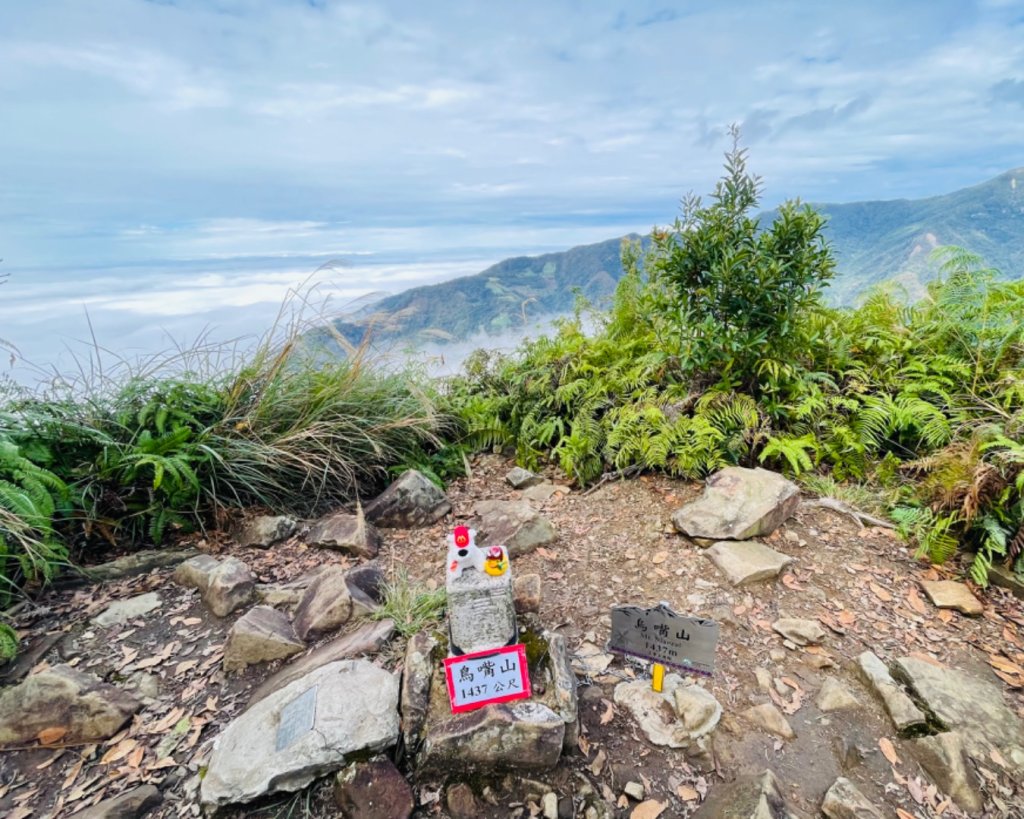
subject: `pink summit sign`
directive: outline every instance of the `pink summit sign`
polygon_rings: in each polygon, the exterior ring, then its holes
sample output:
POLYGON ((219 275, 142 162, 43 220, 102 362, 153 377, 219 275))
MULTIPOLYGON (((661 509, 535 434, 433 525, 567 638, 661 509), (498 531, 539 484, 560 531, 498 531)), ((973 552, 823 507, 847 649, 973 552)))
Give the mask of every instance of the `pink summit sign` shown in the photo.
POLYGON ((447 658, 443 661, 452 713, 469 711, 487 705, 529 698, 531 693, 525 649, 522 644, 447 658))

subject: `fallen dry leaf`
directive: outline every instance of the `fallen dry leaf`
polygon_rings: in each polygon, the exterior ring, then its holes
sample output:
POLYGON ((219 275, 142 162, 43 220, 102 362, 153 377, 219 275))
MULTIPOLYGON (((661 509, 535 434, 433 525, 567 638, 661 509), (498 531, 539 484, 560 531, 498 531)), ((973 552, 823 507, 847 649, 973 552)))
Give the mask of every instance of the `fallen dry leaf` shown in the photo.
POLYGON ((677 795, 684 801, 695 801, 699 799, 700 795, 696 789, 689 785, 684 784, 677 787, 677 795))
POLYGON ((891 741, 887 738, 884 737, 879 740, 879 747, 886 759, 893 765, 901 764, 901 760, 896 751, 891 741))
POLYGON ((40 730, 37 735, 37 739, 41 744, 46 745, 55 744, 67 734, 68 727, 52 727, 40 730))
POLYGON ((869 582, 869 587, 876 597, 883 602, 890 602, 894 599, 890 593, 880 586, 873 582, 869 582))
POLYGON ((837 614, 837 619, 840 624, 848 627, 852 625, 857 621, 857 617, 853 612, 844 609, 837 614))
POLYGON ((927 616, 928 612, 928 608, 927 605, 921 597, 916 588, 911 588, 907 595, 907 599, 910 606, 914 611, 920 615, 927 616))
POLYGON ((198 660, 192 659, 194 660, 188 660, 181 662, 175 667, 174 672, 176 676, 180 675, 195 668, 198 664, 198 660))
POLYGON ((663 550, 656 553, 652 558, 652 563, 656 565, 660 564, 666 561, 668 557, 668 551, 663 550))
POLYGON ((952 611, 948 609, 942 609, 937 612, 937 616, 939 620, 946 624, 950 623, 954 619, 954 615, 952 611))
POLYGON ((615 712, 615 708, 612 702, 606 699, 600 700, 605 704, 605 709, 600 718, 600 725, 606 725, 613 719, 615 712))
POLYGON ((917 819, 917 817, 901 808, 897 807, 896 812, 899 819, 917 819))
POLYGON ((100 760, 101 764, 107 764, 121 760, 134 750, 138 745, 138 741, 134 739, 123 740, 106 752, 100 760))
POLYGON ((657 819, 668 806, 667 802, 662 803, 652 799, 643 802, 637 805, 630 814, 630 819, 657 819))

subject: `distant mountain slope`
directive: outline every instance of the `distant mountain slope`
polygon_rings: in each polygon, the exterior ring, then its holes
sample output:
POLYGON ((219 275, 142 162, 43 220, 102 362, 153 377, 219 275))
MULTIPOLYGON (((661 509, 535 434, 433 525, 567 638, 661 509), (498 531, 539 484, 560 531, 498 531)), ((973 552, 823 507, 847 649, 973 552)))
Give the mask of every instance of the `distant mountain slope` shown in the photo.
MULTIPOLYGON (((944 195, 925 199, 814 205, 830 219, 826 231, 837 255, 838 271, 828 296, 836 303, 848 303, 874 285, 893 278, 915 296, 936 271, 928 255, 936 245, 960 245, 976 253, 1009 278, 1024 277, 1024 168, 1014 169, 982 184, 944 195)), ((352 343, 358 343, 369 329, 375 339, 418 343, 461 340, 479 332, 497 334, 527 326, 539 318, 572 310, 576 290, 595 302, 610 295, 622 273, 619 255, 622 240, 618 238, 557 253, 507 259, 476 275, 412 289, 381 299, 336 321, 336 326, 352 343)))
POLYGON ((621 237, 560 252, 531 257, 509 258, 473 276, 463 277, 439 284, 414 288, 382 299, 335 322, 336 328, 351 342, 358 343, 369 329, 375 339, 398 339, 419 342, 460 340, 479 332, 497 334, 532 323, 537 318, 572 311, 576 291, 594 302, 612 293, 622 273, 620 259, 621 237))
POLYGON ((897 279, 913 292, 934 275, 934 265, 929 264, 928 253, 938 245, 958 245, 981 255, 989 265, 1011 278, 1024 277, 1024 168, 1017 168, 979 185, 941 196, 918 200, 901 200, 815 205, 830 218, 827 232, 837 254, 838 274, 832 288, 832 298, 841 303, 849 302, 866 289, 887 279, 897 279))

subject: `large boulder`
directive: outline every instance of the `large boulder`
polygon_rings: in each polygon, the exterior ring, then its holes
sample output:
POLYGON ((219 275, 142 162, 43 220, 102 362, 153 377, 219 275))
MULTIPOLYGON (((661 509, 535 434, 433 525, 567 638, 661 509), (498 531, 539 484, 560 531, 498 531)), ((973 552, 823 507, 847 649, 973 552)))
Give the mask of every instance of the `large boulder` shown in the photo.
POLYGON ((60 665, 29 677, 18 685, 0 691, 0 744, 30 742, 44 729, 65 729, 61 742, 94 742, 112 737, 142 706, 142 702, 127 692, 103 682, 98 678, 65 665, 60 665))
POLYGON ((893 676, 906 684, 941 727, 959 732, 968 752, 977 758, 987 758, 994 747, 1020 773, 1024 773, 1024 722, 1004 703, 1000 687, 956 669, 939 666, 915 657, 905 657, 896 660, 892 668, 893 676))
POLYGON ((376 527, 366 521, 364 516, 339 512, 321 518, 310 525, 310 529, 305 539, 308 545, 346 552, 362 558, 372 559, 379 553, 381 540, 376 527))
POLYGON ((475 517, 470 525, 478 531, 477 541, 481 545, 504 545, 511 557, 518 557, 528 553, 539 547, 553 543, 557 538, 557 534, 551 522, 526 501, 483 500, 474 504, 473 510, 475 517))
POLYGON ((438 521, 451 511, 451 505, 444 492, 417 470, 407 470, 379 496, 369 503, 364 509, 365 518, 374 525, 385 528, 416 528, 428 526, 438 521))
POLYGON ((262 699, 229 724, 216 740, 200 790, 201 803, 213 810, 230 803, 248 803, 268 793, 299 790, 318 777, 343 767, 350 754, 382 752, 396 743, 399 735, 398 677, 364 660, 347 660, 326 665, 262 699))
POLYGON ((522 700, 503 704, 489 705, 473 711, 447 715, 429 724, 417 762, 417 770, 438 773, 473 771, 488 772, 496 770, 545 770, 555 767, 562 752, 565 729, 564 718, 546 705, 532 700, 522 700))
POLYGON ((313 581, 306 590, 295 612, 294 625, 297 634, 301 640, 312 639, 337 629, 348 621, 353 615, 354 604, 350 593, 345 571, 341 566, 333 565, 324 569, 313 581))
POLYGON ((256 606, 236 621, 229 632, 226 643, 223 663, 225 671, 242 671, 249 665, 254 665, 291 656, 302 651, 306 646, 298 637, 286 615, 269 606, 256 606))
POLYGON ((671 518, 677 530, 688 536, 713 540, 744 540, 770 534, 794 513, 799 503, 799 489, 795 484, 776 473, 759 468, 728 467, 709 477, 701 498, 677 510, 671 518))

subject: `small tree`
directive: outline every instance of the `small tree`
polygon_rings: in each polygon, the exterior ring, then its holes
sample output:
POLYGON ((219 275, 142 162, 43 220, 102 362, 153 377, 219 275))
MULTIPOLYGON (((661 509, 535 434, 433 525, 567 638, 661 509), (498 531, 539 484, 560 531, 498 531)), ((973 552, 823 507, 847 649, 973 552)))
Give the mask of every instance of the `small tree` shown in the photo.
POLYGON ((683 368, 720 379, 725 385, 759 393, 761 376, 766 369, 779 372, 767 362, 792 366, 801 361, 812 339, 808 337, 808 314, 820 305, 821 292, 834 275, 835 261, 822 233, 826 218, 798 201, 784 203, 770 227, 762 230, 757 217, 750 215, 760 201, 761 179, 746 170, 746 150, 739 147, 739 130, 731 128, 732 148, 725 154, 725 174, 717 184, 708 206, 691 193, 683 201, 683 215, 669 230, 654 230, 651 254, 645 263, 652 277, 663 286, 679 336, 679 356, 683 368))

